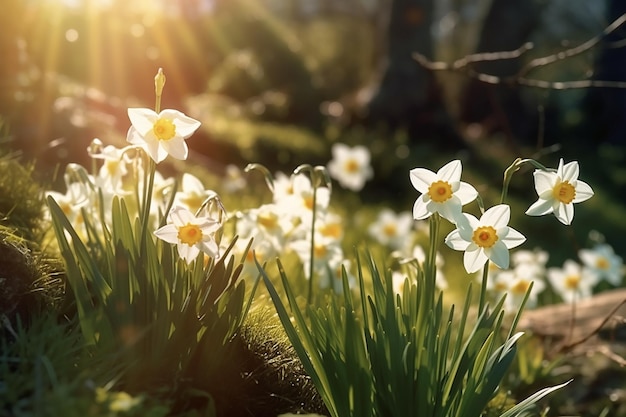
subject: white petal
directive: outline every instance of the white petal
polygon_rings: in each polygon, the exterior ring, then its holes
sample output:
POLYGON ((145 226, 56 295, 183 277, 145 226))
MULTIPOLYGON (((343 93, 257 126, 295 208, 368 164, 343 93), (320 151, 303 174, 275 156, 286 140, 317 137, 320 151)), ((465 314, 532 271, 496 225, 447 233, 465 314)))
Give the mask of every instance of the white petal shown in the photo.
POLYGON ((333 159, 338 160, 342 160, 347 158, 350 151, 350 148, 346 145, 342 143, 337 143, 332 146, 331 152, 333 156, 333 159))
POLYGON ((462 213, 456 220, 456 225, 462 238, 467 241, 471 243, 474 230, 480 226, 478 219, 472 215, 467 213, 462 213))
POLYGON ((586 183, 582 181, 577 181, 575 189, 575 197, 572 203, 579 203, 587 200, 592 197, 594 193, 591 187, 586 183))
POLYGON ((167 224, 155 231, 154 232, 155 236, 162 240, 166 241, 166 242, 175 244, 178 243, 178 231, 175 225, 171 224, 167 224))
POLYGON ((446 236, 445 241, 446 245, 455 250, 461 251, 465 251, 470 244, 470 243, 462 238, 460 234, 458 229, 455 229, 446 236))
POLYGON ((197 220, 193 213, 187 209, 181 206, 177 206, 172 208, 169 214, 169 219, 171 223, 178 227, 184 226, 190 223, 195 224, 197 223, 197 220))
POLYGON ((439 212, 443 218, 455 224, 457 218, 462 214, 462 208, 460 200, 455 196, 454 196, 445 203, 436 203, 431 200, 428 205, 434 209, 432 210, 439 212))
POLYGON ((482 268, 487 261, 488 257, 480 247, 473 245, 476 248, 469 248, 465 251, 463 260, 465 269, 468 273, 472 273, 476 272, 482 268))
POLYGON ((507 269, 509 266, 509 252, 507 248, 503 242, 498 241, 490 248, 489 253, 489 259, 495 264, 502 269, 507 269))
POLYGON ((535 170, 533 174, 536 193, 540 196, 547 192, 551 193, 553 189, 557 179, 557 174, 550 172, 542 170, 535 170))
POLYGON ((201 123, 179 111, 170 109, 167 109, 160 112, 157 117, 167 119, 172 121, 176 128, 176 135, 181 137, 186 138, 190 136, 200 127, 201 123))
POLYGON ((573 161, 564 165, 562 169, 563 173, 562 174, 562 180, 570 182, 570 183, 577 180, 579 173, 579 167, 578 162, 574 161, 573 161))
POLYGON ((133 127, 138 131, 140 135, 145 136, 149 131, 153 129, 155 123, 158 118, 158 116, 153 110, 145 108, 129 108, 127 111, 128 115, 133 127))
POLYGON ((573 219, 574 215, 574 208, 572 203, 566 204, 560 203, 554 211, 555 215, 560 222, 566 225, 570 225, 573 219))
POLYGON ((161 141, 161 146, 168 154, 174 158, 181 160, 186 160, 188 155, 188 149, 187 145, 185 141, 182 137, 177 136, 169 140, 165 140, 161 141))
POLYGON ((413 219, 420 220, 428 218, 432 213, 428 211, 427 204, 427 199, 424 194, 416 199, 413 209, 413 219))
POLYGON ((473 201, 477 198, 478 194, 477 190, 471 185, 465 182, 460 182, 458 190, 453 193, 460 199, 462 205, 468 204, 473 201))
POLYGON ((480 224, 485 225, 490 225, 497 229, 498 228, 503 227, 507 225, 510 219, 510 207, 505 204, 500 204, 490 208, 481 216, 480 220, 480 224))
POLYGON ((183 191, 187 192, 191 192, 204 193, 206 190, 201 180, 195 176, 188 173, 184 173, 181 182, 183 191))
POLYGON ((523 244, 526 240, 525 236, 518 231, 514 229, 509 227, 507 233, 501 239, 502 243, 504 244, 506 248, 511 249, 523 244))
POLYGON ((219 248, 215 240, 211 239, 211 240, 204 241, 200 243, 200 247, 201 251, 215 259, 219 254, 219 248))
POLYGON ((462 166, 461 161, 457 160, 453 160, 447 164, 442 167, 437 173, 437 177, 442 180, 451 183, 460 181, 461 176, 462 172, 462 166))
POLYGON ((533 216, 540 216, 548 214, 553 212, 553 204, 554 200, 548 199, 539 199, 529 207, 525 213, 526 215, 533 216))
POLYGON ((200 252, 200 250, 197 246, 193 245, 194 246, 190 246, 187 244, 178 244, 177 247, 180 256, 185 259, 187 263, 191 263, 194 259, 196 259, 200 252))
POLYGON ((423 194, 427 193, 429 188, 433 182, 437 181, 438 179, 437 175, 431 171, 423 168, 416 168, 409 171, 410 176, 410 180, 412 184, 416 190, 423 194))

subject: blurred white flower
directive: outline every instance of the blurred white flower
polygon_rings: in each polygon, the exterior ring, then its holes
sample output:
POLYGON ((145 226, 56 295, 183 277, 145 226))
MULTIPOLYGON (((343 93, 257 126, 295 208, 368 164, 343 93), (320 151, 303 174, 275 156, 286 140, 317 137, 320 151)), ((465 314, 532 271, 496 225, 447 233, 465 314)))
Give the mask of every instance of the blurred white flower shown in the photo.
POLYGON ((528 269, 528 264, 521 264, 517 269, 501 271, 496 275, 491 288, 499 295, 507 294, 504 304, 504 310, 511 312, 517 312, 521 303, 532 283, 533 286, 526 304, 526 308, 532 308, 536 306, 538 294, 542 292, 545 288, 545 284, 543 280, 534 276, 532 269, 528 269))
POLYGON ((380 211, 375 222, 371 224, 368 229, 369 235, 383 245, 387 246, 393 250, 398 250, 403 248, 411 243, 411 237, 413 230, 413 224, 414 220, 409 212, 405 212, 397 213, 390 209, 385 208, 380 211))
POLYGON ((184 173, 182 178, 181 185, 181 189, 175 194, 174 204, 185 207, 193 213, 197 213, 198 211, 206 200, 217 195, 214 191, 206 189, 201 180, 193 175, 188 173, 184 173))
POLYGON ((226 191, 232 193, 243 190, 246 186, 247 182, 245 178, 241 169, 235 165, 231 164, 227 164, 226 169, 225 176, 222 185, 226 191))
POLYGON ((594 286, 598 283, 599 279, 598 275, 588 267, 583 266, 572 260, 566 260, 562 268, 549 268, 547 276, 550 283, 553 289, 565 302, 570 303, 580 299, 590 297, 594 286))
POLYGON ((509 250, 522 244, 527 239, 520 233, 507 225, 510 218, 510 206, 502 204, 490 208, 481 216, 480 220, 470 214, 464 213, 458 217, 457 226, 445 239, 446 244, 454 250, 464 251, 464 267, 468 273, 477 272, 489 259, 501 269, 507 269, 509 265, 509 250))
POLYGON ((128 108, 128 115, 132 125, 127 134, 127 142, 142 147, 156 163, 160 163, 169 155, 177 159, 183 160, 187 159, 188 149, 185 139, 192 135, 200 126, 200 122, 176 110, 169 109, 163 110, 158 114, 152 110, 145 108, 128 108))
POLYGON ((422 220, 437 212, 452 223, 456 223, 456 217, 461 215, 462 206, 476 199, 478 194, 474 187, 467 183, 460 181, 462 170, 462 163, 458 160, 454 160, 445 165, 435 173, 429 170, 422 168, 415 168, 410 171, 410 180, 415 189, 423 194, 416 201, 413 208, 413 217, 417 220, 422 220))
POLYGON ((577 254, 584 265, 590 268, 597 273, 598 277, 605 280, 616 287, 621 285, 624 272, 623 269, 623 261, 621 257, 616 254, 611 246, 607 244, 598 244, 592 249, 581 249, 577 254))
POLYGON ((366 147, 360 146, 350 147, 344 144, 338 143, 333 145, 332 150, 332 159, 328 164, 328 170, 331 177, 337 180, 342 187, 347 188, 353 191, 360 191, 364 186, 365 182, 373 177, 373 171, 370 162, 370 152, 366 147))
POLYGON ((167 224, 154 232, 157 237, 169 243, 176 244, 179 255, 189 263, 196 259, 201 251, 214 258, 219 255, 219 248, 215 240, 214 234, 222 225, 215 220, 207 217, 197 217, 187 209, 183 207, 177 206, 170 211, 167 224))
POLYGON ((527 209, 526 214, 532 216, 541 216, 546 214, 553 213, 560 222, 566 225, 571 224, 574 216, 574 209, 573 204, 582 202, 592 197, 594 193, 590 186, 582 181, 578 180, 579 170, 578 162, 575 161, 565 164, 561 158, 556 172, 541 170, 534 170, 535 189, 538 195, 539 199, 527 209))
MULTIPOLYGON (((438 251, 436 254, 435 266, 436 268, 436 280, 435 284, 439 290, 444 290, 448 288, 448 283, 442 268, 443 268, 445 262, 443 257, 438 251)), ((420 265, 423 270, 426 259, 426 254, 422 246, 416 245, 413 249, 409 259, 402 260, 402 263, 407 264, 412 259, 416 260, 420 265)))

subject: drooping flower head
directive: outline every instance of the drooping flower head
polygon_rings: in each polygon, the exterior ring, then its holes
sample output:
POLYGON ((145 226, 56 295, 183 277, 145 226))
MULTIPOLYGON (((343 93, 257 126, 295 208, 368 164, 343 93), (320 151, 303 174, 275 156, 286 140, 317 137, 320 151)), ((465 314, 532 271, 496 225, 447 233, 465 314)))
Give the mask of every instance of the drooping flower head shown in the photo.
POLYGON ((373 171, 370 162, 370 152, 366 147, 360 146, 350 147, 344 144, 338 143, 332 146, 333 159, 328 164, 328 170, 330 175, 339 182, 342 187, 355 191, 360 191, 364 186, 365 182, 373 177, 373 171))
POLYGON ((170 243, 177 245, 177 249, 180 256, 185 259, 187 263, 191 263, 202 252, 212 257, 217 257, 219 253, 219 247, 215 240, 215 232, 222 226, 219 222, 213 219, 206 217, 197 217, 187 209, 176 205, 170 212, 168 216, 168 223, 153 233, 159 238, 170 243))
POLYGON ((423 168, 415 168, 410 171, 410 180, 415 189, 423 194, 416 201, 413 208, 413 217, 417 220, 425 219, 437 211, 441 216, 454 223, 457 216, 461 215, 462 206, 476 199, 478 193, 474 187, 467 183, 460 181, 462 170, 462 163, 458 160, 454 160, 445 165, 436 173, 423 168))
POLYGON ((199 128, 200 122, 176 110, 167 109, 158 113, 146 108, 128 108, 128 115, 132 124, 127 135, 127 142, 142 147, 156 163, 160 163, 169 155, 177 159, 184 160, 188 157, 188 148, 185 140, 199 128))
POLYGON ((535 170, 534 174, 535 188, 538 195, 538 200, 529 207, 525 214, 532 216, 538 216, 553 213, 560 222, 566 225, 571 224, 574 214, 573 204, 582 202, 592 197, 594 193, 591 187, 585 182, 578 180, 579 170, 578 162, 575 161, 564 164, 561 158, 556 172, 552 172, 544 170, 535 170))
POLYGON ((525 241, 525 237, 516 230, 508 226, 510 215, 510 207, 504 203, 490 208, 481 216, 480 220, 470 214, 462 213, 457 222, 457 229, 453 230, 445 239, 446 244, 454 250, 464 251, 464 267, 468 273, 476 272, 489 260, 502 269, 509 268, 509 250, 520 245, 525 241))

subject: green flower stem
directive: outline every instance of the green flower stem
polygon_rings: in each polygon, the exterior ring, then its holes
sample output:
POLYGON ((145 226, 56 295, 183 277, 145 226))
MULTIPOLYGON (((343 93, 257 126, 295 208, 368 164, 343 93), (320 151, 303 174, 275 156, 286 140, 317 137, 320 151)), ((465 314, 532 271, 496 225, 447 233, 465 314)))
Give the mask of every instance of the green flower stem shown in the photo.
POLYGON ((440 217, 439 213, 434 213, 430 218, 429 224, 430 230, 429 229, 430 241, 427 262, 425 268, 427 287, 429 298, 432 302, 431 305, 434 305, 434 298, 436 283, 436 259, 439 239, 438 239, 440 224, 440 217))
POLYGON ((156 164, 152 158, 148 158, 148 165, 147 178, 144 176, 144 194, 142 197, 142 202, 140 210, 141 216, 141 239, 140 252, 142 256, 144 255, 143 251, 145 246, 145 240, 148 233, 148 228, 152 198, 156 168, 156 164))
MULTIPOLYGON (((311 238, 310 257, 309 274, 309 278, 307 300, 307 304, 311 305, 312 301, 313 289, 314 267, 315 245, 315 231, 316 209, 317 185, 312 182, 313 188, 312 214, 311 225, 311 238)), ((314 174, 314 172, 311 173, 314 174)))
POLYGON ((517 158, 513 162, 505 171, 504 175, 502 192, 500 202, 503 205, 508 195, 508 190, 510 182, 514 173, 518 171, 524 164, 528 163, 534 166, 535 168, 548 171, 548 168, 533 159, 528 159, 517 158))
POLYGON ((488 260, 485 265, 483 269, 482 279, 481 282, 481 288, 479 298, 479 314, 482 312, 486 302, 487 288, 487 284, 489 268, 491 261, 488 260))

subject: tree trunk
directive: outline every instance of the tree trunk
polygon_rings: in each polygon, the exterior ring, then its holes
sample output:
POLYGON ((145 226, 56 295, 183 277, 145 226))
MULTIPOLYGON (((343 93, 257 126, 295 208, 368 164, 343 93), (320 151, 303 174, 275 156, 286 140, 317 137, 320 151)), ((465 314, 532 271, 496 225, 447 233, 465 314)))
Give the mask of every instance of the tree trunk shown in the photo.
MULTIPOLYGON (((488 132, 498 131, 507 134, 512 139, 523 140, 535 137, 537 123, 532 123, 536 116, 528 111, 523 104, 517 87, 504 85, 489 85, 472 78, 468 83, 462 94, 462 99, 460 119, 464 123, 481 123, 488 132)), ((493 0, 483 25, 476 52, 497 52, 515 50, 525 43, 538 22, 540 10, 535 1, 523 0, 493 0)), ((502 77, 513 76, 521 69, 522 62, 519 58, 476 63, 473 68, 478 72, 502 77)))
MULTIPOLYGON (((584 112, 587 116, 583 135, 594 143, 605 142, 622 145, 626 144, 626 89, 620 88, 598 88, 589 90, 584 105, 584 112)), ((626 23, 622 27, 606 36, 601 45, 601 51, 597 60, 593 78, 598 80, 626 82, 626 49, 623 45, 626 34, 626 23)), ((607 23, 612 22, 626 13, 626 2, 622 0, 609 0, 607 11, 607 23)))
POLYGON ((434 0, 393 0, 388 31, 387 67, 377 90, 368 104, 366 124, 375 125, 384 125, 392 131, 399 129, 407 129, 410 139, 416 141, 436 135, 439 144, 459 140, 454 133, 443 106, 441 95, 436 86, 435 79, 432 73, 419 65, 412 57, 414 51, 433 59, 433 42, 431 33, 434 17, 434 0))

